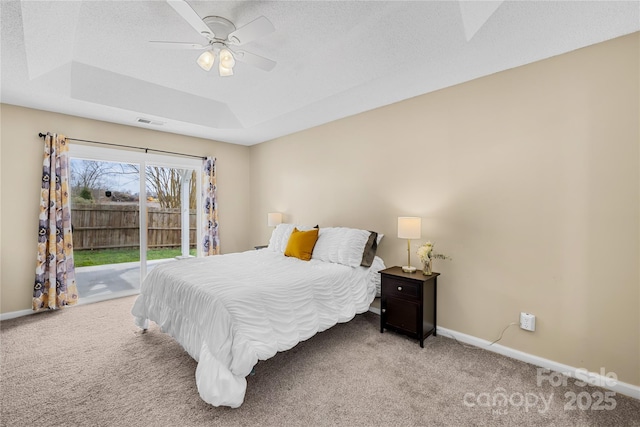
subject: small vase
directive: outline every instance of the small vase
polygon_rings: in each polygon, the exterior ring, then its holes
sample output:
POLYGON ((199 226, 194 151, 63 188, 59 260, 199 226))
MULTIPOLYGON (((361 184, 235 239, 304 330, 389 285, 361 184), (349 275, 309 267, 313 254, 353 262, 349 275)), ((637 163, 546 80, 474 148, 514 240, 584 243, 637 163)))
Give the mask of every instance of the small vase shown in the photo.
POLYGON ((429 259, 423 263, 423 275, 431 275, 432 273, 432 259, 429 259))

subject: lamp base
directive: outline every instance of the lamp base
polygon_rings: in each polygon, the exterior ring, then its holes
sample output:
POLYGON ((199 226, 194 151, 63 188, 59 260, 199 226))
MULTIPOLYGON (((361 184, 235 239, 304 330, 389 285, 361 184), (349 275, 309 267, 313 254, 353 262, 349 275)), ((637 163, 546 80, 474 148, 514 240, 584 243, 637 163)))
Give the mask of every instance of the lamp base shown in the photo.
POLYGON ((410 273, 415 273, 417 270, 417 268, 412 266, 402 266, 402 268, 403 272, 410 273))

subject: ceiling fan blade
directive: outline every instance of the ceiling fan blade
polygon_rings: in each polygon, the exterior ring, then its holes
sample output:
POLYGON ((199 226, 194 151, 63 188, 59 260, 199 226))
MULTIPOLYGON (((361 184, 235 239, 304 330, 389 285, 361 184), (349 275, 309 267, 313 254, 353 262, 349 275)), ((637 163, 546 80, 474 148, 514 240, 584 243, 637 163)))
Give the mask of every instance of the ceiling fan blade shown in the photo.
POLYGON ((248 43, 276 30, 271 22, 265 16, 261 16, 256 19, 232 32, 228 36, 228 41, 233 44, 240 45, 248 43))
POLYGON ((167 3, 186 21, 199 33, 205 37, 209 39, 213 39, 214 35, 210 28, 206 25, 200 17, 191 7, 186 1, 182 0, 167 0, 167 3))
POLYGON ((258 55, 244 51, 240 50, 232 50, 233 53, 236 59, 242 62, 249 64, 266 71, 270 71, 276 66, 276 62, 258 55))
POLYGON ((156 41, 148 41, 155 47, 173 49, 183 49, 200 50, 205 49, 209 47, 209 45, 203 45, 194 43, 184 42, 178 42, 156 41))

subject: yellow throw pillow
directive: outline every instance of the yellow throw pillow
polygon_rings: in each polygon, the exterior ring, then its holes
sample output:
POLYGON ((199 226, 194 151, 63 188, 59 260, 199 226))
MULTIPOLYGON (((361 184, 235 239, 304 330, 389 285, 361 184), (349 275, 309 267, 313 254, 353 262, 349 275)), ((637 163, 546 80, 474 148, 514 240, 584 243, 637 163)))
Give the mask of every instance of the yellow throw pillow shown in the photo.
POLYGON ((295 257, 308 262, 311 258, 314 247, 318 238, 318 233, 319 229, 315 228, 308 231, 300 231, 296 228, 294 228, 288 241, 284 254, 286 256, 295 257))

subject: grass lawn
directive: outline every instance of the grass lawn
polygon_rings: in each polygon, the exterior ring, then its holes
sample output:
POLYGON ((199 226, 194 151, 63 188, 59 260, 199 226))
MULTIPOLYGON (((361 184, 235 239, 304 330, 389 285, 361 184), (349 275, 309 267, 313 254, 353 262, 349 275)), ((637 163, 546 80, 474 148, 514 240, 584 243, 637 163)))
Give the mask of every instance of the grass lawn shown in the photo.
MULTIPOLYGON (((139 248, 131 248, 129 249, 113 249, 91 250, 74 250, 74 261, 75 267, 94 266, 101 265, 140 261, 139 248)), ((147 251, 147 259, 151 260, 172 258, 181 255, 181 248, 164 248, 160 249, 151 249, 147 251)), ((192 247, 190 254, 196 256, 196 249, 192 247)))

